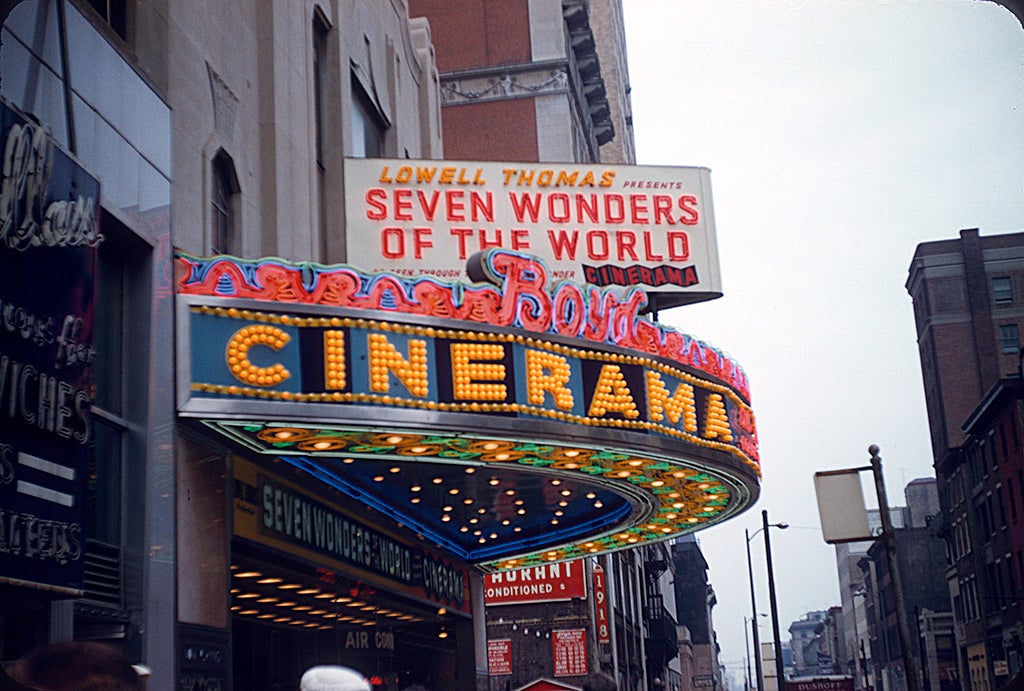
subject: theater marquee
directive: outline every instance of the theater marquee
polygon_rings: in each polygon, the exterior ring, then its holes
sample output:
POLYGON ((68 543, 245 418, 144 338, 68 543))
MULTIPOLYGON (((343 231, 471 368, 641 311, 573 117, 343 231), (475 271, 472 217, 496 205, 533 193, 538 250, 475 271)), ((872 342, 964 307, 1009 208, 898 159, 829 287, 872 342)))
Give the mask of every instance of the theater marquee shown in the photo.
POLYGON ((745 373, 730 359, 712 347, 638 316, 647 298, 642 289, 626 293, 566 282, 551 284, 547 266, 534 257, 492 249, 472 259, 469 274, 487 280, 469 285, 385 274, 367 274, 351 268, 179 256, 179 348, 188 355, 181 371, 179 411, 257 453, 272 455, 392 517, 467 562, 492 570, 565 560, 676 536, 725 519, 756 499, 759 470, 756 429, 745 373))
POLYGON ((345 159, 347 246, 349 262, 371 271, 386 271, 405 276, 431 276, 452 280, 466 280, 465 263, 476 252, 496 247, 541 257, 549 267, 551 280, 615 287, 641 286, 650 294, 650 308, 663 308, 721 297, 721 287, 710 186, 710 174, 707 168, 439 161, 395 159, 345 159))

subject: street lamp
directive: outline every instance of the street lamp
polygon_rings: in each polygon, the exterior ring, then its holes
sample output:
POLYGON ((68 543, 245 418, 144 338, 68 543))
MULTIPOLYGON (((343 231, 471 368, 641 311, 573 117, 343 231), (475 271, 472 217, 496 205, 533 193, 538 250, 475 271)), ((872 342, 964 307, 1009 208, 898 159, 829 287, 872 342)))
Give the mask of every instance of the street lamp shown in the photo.
POLYGON ((856 598, 859 597, 867 598, 867 590, 866 585, 862 585, 852 593, 851 601, 853 606, 853 626, 855 635, 854 642, 852 671, 854 679, 854 684, 856 688, 862 688, 867 687, 867 674, 863 643, 861 639, 858 624, 857 603, 856 598), (861 685, 861 677, 863 673, 865 683, 863 687, 861 685))
MULTIPOLYGON (((758 628, 757 623, 757 610, 750 547, 750 541, 760 533, 765 532, 767 545, 767 528, 774 527, 784 530, 790 526, 786 523, 767 524, 766 519, 763 526, 751 534, 745 528, 746 547, 752 611, 754 652, 757 691, 763 691, 763 672, 758 628)), ((776 658, 781 657, 781 651, 776 651, 776 658)), ((769 574, 771 574, 771 566, 769 558, 769 574)), ((762 512, 765 517, 767 512, 762 512)))
POLYGON ((762 510, 762 518, 768 576, 769 592, 775 651, 775 662, 778 691, 785 691, 784 666, 780 636, 777 604, 769 534, 769 527, 767 510, 762 510))
POLYGON ((747 635, 747 624, 750 620, 744 615, 744 641, 746 650, 745 665, 745 688, 750 691, 752 687, 751 680, 750 657, 749 639, 747 635))

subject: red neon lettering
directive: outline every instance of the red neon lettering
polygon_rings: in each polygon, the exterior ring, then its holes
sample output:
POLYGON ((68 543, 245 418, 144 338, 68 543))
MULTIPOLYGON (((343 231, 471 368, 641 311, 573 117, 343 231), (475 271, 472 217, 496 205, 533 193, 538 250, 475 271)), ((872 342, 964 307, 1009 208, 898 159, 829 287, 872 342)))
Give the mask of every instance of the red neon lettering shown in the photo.
POLYGON ((432 233, 432 228, 428 227, 414 227, 413 231, 414 257, 417 259, 423 259, 423 250, 434 246, 430 237, 432 233))
POLYGON ((510 190, 509 194, 510 200, 516 220, 521 223, 528 218, 531 222, 535 223, 538 221, 541 202, 541 196, 538 192, 531 196, 527 193, 518 194, 510 190))
POLYGON ((647 202, 647 196, 642 194, 634 194, 630 196, 630 211, 633 224, 643 225, 647 225, 649 222, 647 202))
POLYGON ((604 196, 605 216, 605 223, 622 223, 625 219, 625 202, 623 196, 619 194, 609 194, 604 196))
POLYGON ((563 223, 568 221, 570 217, 570 207, 568 195, 564 193, 552 193, 548 198, 549 219, 555 223, 563 223), (556 202, 561 208, 556 208, 556 202))
POLYGON ((384 220, 387 216, 387 206, 381 199, 387 197, 387 191, 382 188, 371 188, 366 191, 365 200, 368 207, 366 213, 368 220, 384 220))
POLYGON ((517 319, 521 327, 532 330, 547 330, 551 323, 552 315, 550 298, 545 289, 546 273, 542 265, 526 256, 496 252, 493 256, 491 267, 496 274, 504 278, 501 304, 496 313, 496 324, 512 325, 517 319))
MULTIPOLYGON (((485 220, 494 222, 493 196, 489 191, 485 196, 476 191, 470 191, 471 216, 473 221, 485 220)), ((480 182, 476 180, 473 182, 480 182)))
POLYGON ((487 228, 479 228, 479 247, 481 251, 493 247, 502 247, 502 229, 497 229, 494 230, 495 235, 493 240, 489 240, 487 236, 487 228))
POLYGON ((557 230, 548 228, 548 236, 551 247, 555 257, 558 260, 566 259, 575 260, 577 250, 579 233, 575 230, 569 232, 564 229, 557 230))
POLYGON ((679 207, 682 212, 680 218, 680 222, 685 225, 695 225, 699 223, 700 217, 699 211, 696 207, 698 203, 697 198, 691 195, 684 195, 679 197, 678 202, 679 207))
POLYGON ((467 246, 468 239, 473 235, 473 229, 466 227, 452 227, 449 231, 451 235, 455 236, 457 240, 459 249, 459 259, 463 260, 467 259, 470 253, 467 246))
POLYGON ((394 193, 394 220, 413 220, 412 211, 412 204, 411 200, 412 190, 408 189, 396 189, 394 193))
POLYGON ((399 259, 405 256, 404 237, 403 230, 398 227, 387 227, 382 230, 381 235, 381 255, 388 259, 399 259))
POLYGON ((650 262, 663 261, 664 258, 662 254, 654 252, 652 246, 652 233, 645 231, 643 235, 644 239, 644 248, 645 260, 650 262))
POLYGON ((510 229, 511 241, 511 246, 513 250, 522 251, 527 251, 531 248, 531 244, 528 230, 523 228, 510 229))
POLYGON ((580 223, 587 221, 594 223, 599 223, 599 218, 598 203, 596 194, 585 195, 583 194, 576 194, 577 210, 577 216, 580 223))
POLYGON ((447 212, 446 217, 449 222, 466 220, 463 201, 464 195, 463 191, 458 189, 454 189, 445 191, 446 209, 447 212))
POLYGON ((607 260, 610 255, 610 251, 611 243, 607 231, 602 229, 592 229, 586 233, 586 239, 588 256, 592 260, 607 260))
POLYGON ((674 225, 675 221, 671 213, 673 204, 672 196, 667 195, 654 195, 653 199, 654 207, 654 225, 664 222, 670 225, 674 225))
POLYGON ((670 261, 684 261, 688 260, 690 256, 690 252, 687 233, 680 231, 668 231, 667 237, 670 261))
POLYGON ((635 232, 631 230, 620 230, 616 232, 617 256, 619 261, 627 261, 627 254, 629 260, 638 261, 638 257, 635 250, 637 239, 635 232))
POLYGON ((424 190, 420 189, 417 192, 420 205, 424 213, 426 220, 433 222, 435 215, 440 196, 437 190, 432 191, 429 201, 424 190))
POLYGON ((585 301, 580 287, 574 283, 564 282, 559 286, 554 299, 554 322, 556 330, 562 335, 571 337, 579 334, 585 314, 585 301))

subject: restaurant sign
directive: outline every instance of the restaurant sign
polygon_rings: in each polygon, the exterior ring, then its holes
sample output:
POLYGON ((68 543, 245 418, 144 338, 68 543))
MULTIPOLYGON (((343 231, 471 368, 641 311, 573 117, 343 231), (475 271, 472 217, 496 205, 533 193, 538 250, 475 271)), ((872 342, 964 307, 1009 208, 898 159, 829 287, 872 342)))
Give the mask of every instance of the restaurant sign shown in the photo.
POLYGON ((102 239, 99 229, 99 182, 54 143, 50 131, 0 101, 0 267, 0 423, 0 581, 74 595, 83 593, 84 508, 91 421, 94 293, 98 246, 102 239))

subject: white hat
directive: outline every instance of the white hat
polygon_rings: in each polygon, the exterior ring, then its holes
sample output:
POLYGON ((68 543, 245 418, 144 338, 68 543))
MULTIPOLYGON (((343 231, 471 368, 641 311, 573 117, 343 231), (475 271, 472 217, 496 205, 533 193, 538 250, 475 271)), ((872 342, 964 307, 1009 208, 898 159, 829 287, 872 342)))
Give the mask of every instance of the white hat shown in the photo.
POLYGON ((331 665, 310 667, 303 675, 300 684, 300 691, 372 691, 371 686, 364 676, 356 671, 346 667, 331 665))

